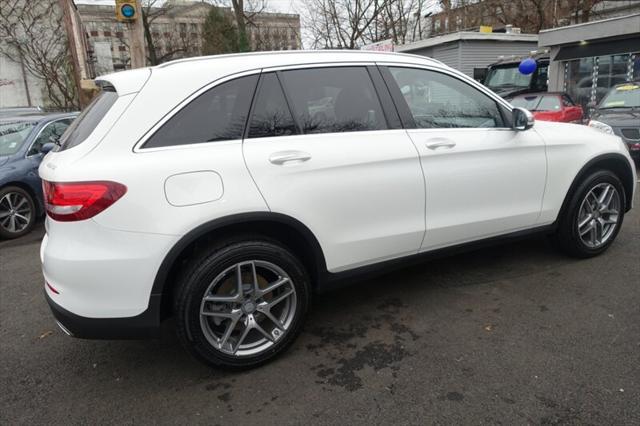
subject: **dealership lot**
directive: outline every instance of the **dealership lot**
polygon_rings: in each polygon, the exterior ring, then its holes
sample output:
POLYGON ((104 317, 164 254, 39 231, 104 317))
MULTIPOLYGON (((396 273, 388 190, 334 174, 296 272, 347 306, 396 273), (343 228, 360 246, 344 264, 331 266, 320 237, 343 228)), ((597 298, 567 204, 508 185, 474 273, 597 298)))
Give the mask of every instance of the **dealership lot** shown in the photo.
POLYGON ((232 373, 208 369, 190 358, 180 347, 168 323, 159 341, 86 341, 69 338, 56 328, 43 296, 38 254, 42 227, 20 240, 0 243, 0 402, 0 423, 198 423, 217 424, 258 422, 270 424, 335 423, 381 423, 636 424, 640 422, 640 212, 636 208, 627 217, 616 243, 603 256, 579 262, 554 252, 543 237, 429 262, 315 298, 305 331, 292 349, 274 362, 251 372, 232 373))

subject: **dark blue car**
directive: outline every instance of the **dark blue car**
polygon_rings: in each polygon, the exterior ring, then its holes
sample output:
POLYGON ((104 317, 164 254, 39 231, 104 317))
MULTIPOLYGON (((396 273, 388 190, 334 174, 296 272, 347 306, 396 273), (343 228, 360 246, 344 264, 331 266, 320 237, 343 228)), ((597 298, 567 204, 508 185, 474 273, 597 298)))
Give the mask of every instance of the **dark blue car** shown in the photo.
POLYGON ((38 167, 46 152, 53 148, 62 134, 77 115, 77 113, 66 113, 46 114, 37 112, 32 114, 18 114, 7 116, 0 116, 0 238, 10 239, 19 237, 29 232, 38 218, 43 215, 44 210, 41 181, 38 175, 38 167))

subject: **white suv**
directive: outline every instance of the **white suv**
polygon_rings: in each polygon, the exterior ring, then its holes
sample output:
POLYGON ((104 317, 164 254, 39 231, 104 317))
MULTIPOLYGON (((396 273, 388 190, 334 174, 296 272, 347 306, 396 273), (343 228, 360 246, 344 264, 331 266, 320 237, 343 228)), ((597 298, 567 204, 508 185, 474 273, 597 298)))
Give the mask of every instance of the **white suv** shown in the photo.
POLYGON ((48 218, 41 250, 46 296, 60 327, 73 336, 85 338, 130 338, 154 335, 163 319, 173 315, 178 334, 187 349, 199 359, 214 366, 243 367, 258 365, 281 353, 299 333, 312 294, 332 287, 352 277, 475 243, 538 232, 553 233, 562 249, 585 258, 602 252, 613 242, 631 205, 637 176, 622 140, 585 126, 535 122, 527 111, 513 107, 477 82, 435 60, 410 55, 349 51, 321 51, 249 54, 188 59, 99 78, 102 92, 65 133, 61 146, 45 158, 39 170, 44 183, 48 218))

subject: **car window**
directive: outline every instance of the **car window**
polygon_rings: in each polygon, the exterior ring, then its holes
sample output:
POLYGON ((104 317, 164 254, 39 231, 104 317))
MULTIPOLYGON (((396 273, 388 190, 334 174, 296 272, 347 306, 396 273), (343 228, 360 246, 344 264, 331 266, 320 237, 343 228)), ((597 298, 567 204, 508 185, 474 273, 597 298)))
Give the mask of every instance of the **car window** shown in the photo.
POLYGON ((41 147, 47 143, 58 143, 61 137, 72 122, 72 119, 61 119, 47 124, 41 131, 26 155, 34 155, 40 153, 41 147))
POLYGON ((286 71, 282 72, 282 82, 292 102, 292 108, 304 134, 319 133, 362 131, 387 129, 387 125, 379 99, 367 70, 363 67, 337 67, 333 68, 318 68, 286 71))
POLYGON ((14 155, 20 149, 37 123, 36 121, 8 120, 0 123, 0 156, 14 155))
POLYGON ((269 73, 262 76, 254 105, 250 124, 248 137, 251 138, 292 135, 297 133, 297 129, 278 79, 275 73, 269 73))
POLYGON ((225 82, 210 89, 193 100, 174 115, 144 144, 144 148, 151 148, 220 141, 241 139, 258 77, 256 74, 225 82))
POLYGON ((510 101, 511 105, 515 107, 519 107, 524 108, 531 111, 535 110, 538 104, 540 103, 541 97, 537 95, 525 95, 516 97, 510 101))
POLYGON ((503 127, 503 121, 497 103, 492 99, 478 90, 456 78, 437 72, 419 69, 390 67, 389 69, 412 114, 417 128, 486 128, 503 127))
POLYGON ((117 100, 118 96, 116 92, 110 88, 105 88, 100 92, 80 115, 74 120, 60 140, 60 147, 56 150, 65 150, 78 145, 85 141, 104 117, 117 100))
POLYGON ((536 108, 536 110, 543 111, 557 111, 561 109, 561 105, 559 97, 551 95, 543 96, 540 102, 536 108))

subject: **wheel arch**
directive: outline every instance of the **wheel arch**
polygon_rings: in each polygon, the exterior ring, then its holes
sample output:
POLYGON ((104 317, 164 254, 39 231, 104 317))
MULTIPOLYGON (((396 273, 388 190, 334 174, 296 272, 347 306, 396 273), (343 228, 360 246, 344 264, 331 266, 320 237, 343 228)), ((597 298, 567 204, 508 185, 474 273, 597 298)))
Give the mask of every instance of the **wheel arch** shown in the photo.
POLYGON ((182 237, 172 248, 164 258, 154 280, 151 295, 161 298, 161 319, 171 315, 171 301, 173 290, 177 282, 176 277, 182 267, 190 257, 200 248, 216 240, 238 234, 253 234, 275 240, 294 252, 306 267, 315 288, 320 280, 324 280, 327 272, 325 258, 321 247, 317 239, 310 229, 298 220, 287 215, 269 212, 251 212, 231 215, 213 220, 200 225, 182 237))
POLYGON ((620 154, 611 153, 597 156, 592 159, 585 164, 576 175, 569 188, 565 197, 557 218, 561 218, 567 208, 571 198, 579 185, 588 174, 598 170, 608 170, 616 174, 622 183, 625 191, 625 211, 629 211, 632 205, 634 184, 634 175, 628 160, 624 155, 620 154))

